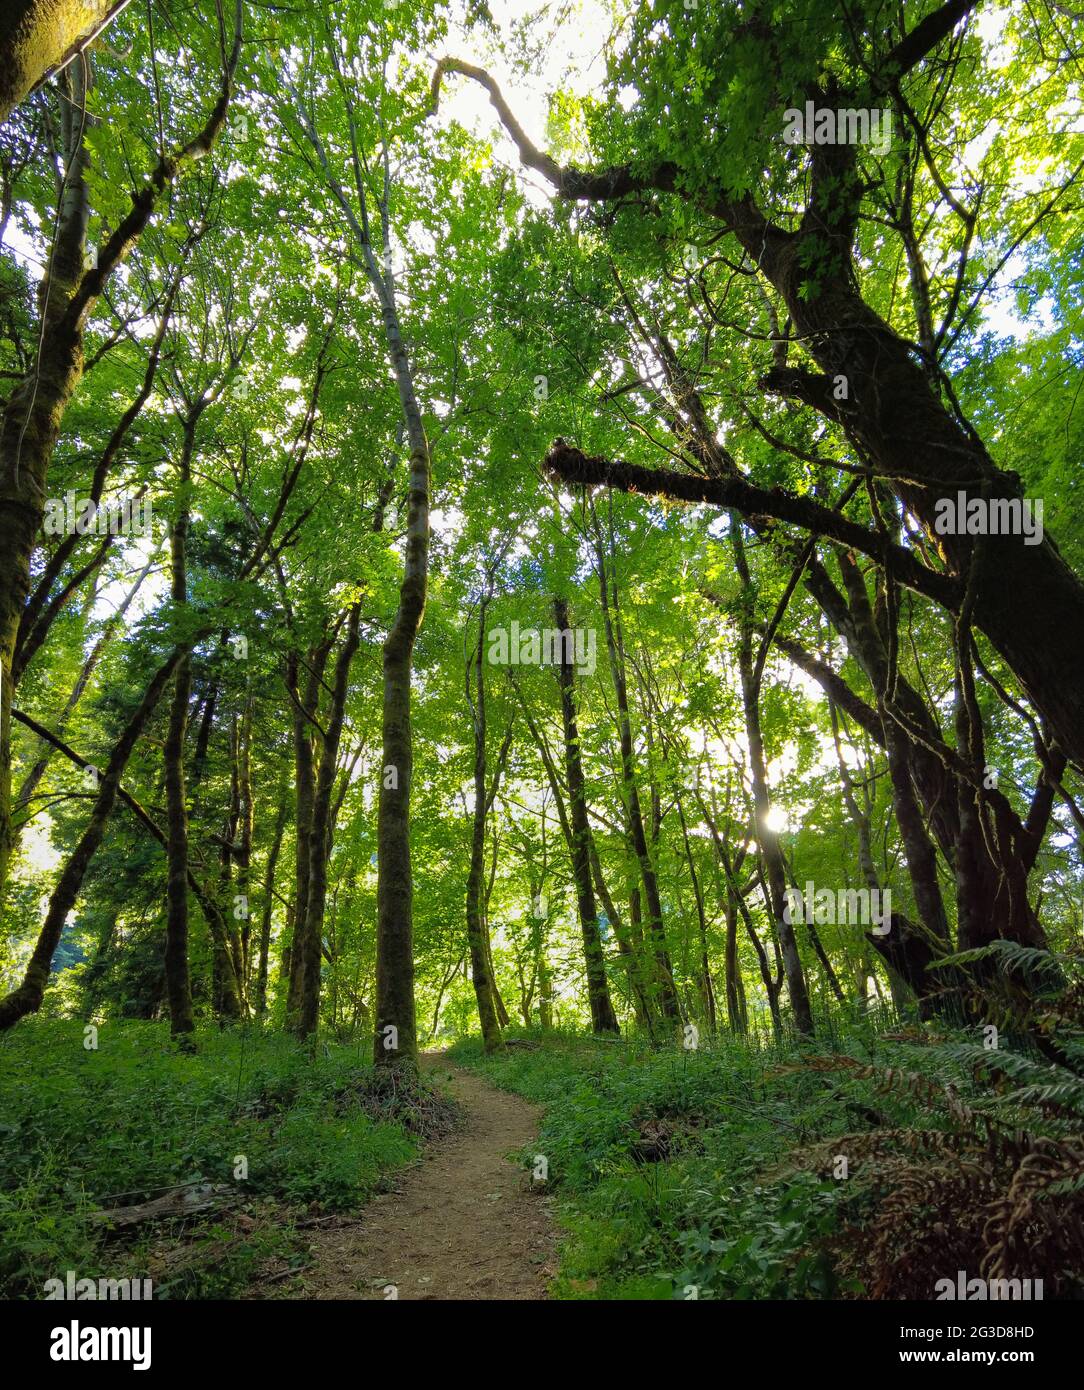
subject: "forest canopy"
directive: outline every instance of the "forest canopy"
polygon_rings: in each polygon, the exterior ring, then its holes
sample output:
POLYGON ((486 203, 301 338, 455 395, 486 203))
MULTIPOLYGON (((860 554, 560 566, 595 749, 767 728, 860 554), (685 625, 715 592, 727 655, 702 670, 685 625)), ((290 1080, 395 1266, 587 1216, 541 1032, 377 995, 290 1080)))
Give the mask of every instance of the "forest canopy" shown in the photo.
MULTIPOLYGON (((734 1088, 763 1047, 792 1064, 847 1071, 850 1029, 927 1049, 984 1095, 1018 1087, 1005 1114, 1082 1191, 1080 977, 1084 886, 1084 513, 1080 507, 1084 139, 1081 23, 1066 5, 880 0, 566 0, 358 0, 290 6, 242 0, 53 7, 29 0, 0 32, 0 848, 0 1031, 47 1040, 55 1023, 157 1025, 178 1065, 212 1066, 210 1027, 353 1045, 380 1069, 414 1068, 420 1050, 480 1034, 473 1065, 547 1100, 546 1078, 512 1069, 508 1046, 588 1034, 648 1050, 732 1049, 734 1088)), ((1011 1253, 1047 1240, 1046 1277, 1064 1293, 1072 1260, 1035 1213, 1004 1230, 983 1272, 1014 1270, 1011 1253)), ((856 1287, 918 1297, 884 1247, 878 1276, 843 1262, 856 1287)), ((982 1221, 1033 1149, 999 1157, 982 1221)), ((1056 1190, 1079 1228, 1079 1191, 1056 1190)))

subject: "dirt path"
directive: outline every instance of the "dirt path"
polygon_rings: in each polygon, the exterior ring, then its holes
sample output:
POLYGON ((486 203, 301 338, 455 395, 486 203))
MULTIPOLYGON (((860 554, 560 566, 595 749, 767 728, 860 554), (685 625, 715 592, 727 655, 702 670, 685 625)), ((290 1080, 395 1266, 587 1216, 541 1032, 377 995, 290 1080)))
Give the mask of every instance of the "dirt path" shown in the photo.
POLYGON ((303 1275, 303 1290, 290 1296, 310 1299, 384 1299, 386 1286, 395 1285, 400 1299, 541 1300, 555 1269, 555 1239, 548 1198, 531 1189, 530 1174, 507 1158, 535 1138, 541 1109, 518 1097, 496 1089, 469 1071, 449 1064, 438 1054, 424 1054, 421 1063, 433 1081, 446 1086, 466 1111, 466 1126, 450 1138, 431 1147, 418 1165, 401 1174, 397 1190, 375 1198, 355 1223, 313 1233, 315 1267, 303 1275))

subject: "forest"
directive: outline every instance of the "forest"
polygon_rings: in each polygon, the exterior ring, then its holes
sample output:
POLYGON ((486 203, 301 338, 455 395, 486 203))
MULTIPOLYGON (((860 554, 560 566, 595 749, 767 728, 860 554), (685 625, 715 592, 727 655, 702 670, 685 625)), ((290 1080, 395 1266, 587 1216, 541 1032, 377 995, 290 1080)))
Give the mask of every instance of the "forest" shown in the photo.
POLYGON ((1051 0, 7 0, 0 24, 0 1289, 6 1300, 427 1300, 1070 1301, 1084 1297, 1084 113, 1084 16, 1051 0))

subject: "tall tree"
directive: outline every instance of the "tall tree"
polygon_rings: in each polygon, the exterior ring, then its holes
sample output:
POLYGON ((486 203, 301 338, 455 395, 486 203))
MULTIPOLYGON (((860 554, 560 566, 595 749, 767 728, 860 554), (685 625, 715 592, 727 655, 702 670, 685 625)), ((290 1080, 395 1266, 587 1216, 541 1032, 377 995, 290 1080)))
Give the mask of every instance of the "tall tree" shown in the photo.
POLYGON ((127 4, 128 0, 69 0, 11 0, 0 18, 0 123, 6 120, 12 109, 38 85, 83 53, 127 4))
POLYGON ((592 883, 584 774, 576 715, 574 665, 575 637, 570 627, 567 600, 557 596, 554 600, 554 612, 560 643, 557 671, 561 694, 566 773, 569 793, 572 865, 587 975, 588 998, 593 1028, 597 1033, 618 1032, 619 1028, 610 997, 599 925, 592 883))
POLYGON ((32 366, 7 400, 0 421, 0 578, 0 901, 5 893, 12 843, 10 738, 13 652, 29 586, 31 559, 44 515, 48 470, 63 418, 83 376, 86 323, 112 276, 137 245, 161 200, 185 168, 209 155, 225 124, 241 49, 243 4, 237 0, 232 44, 227 51, 225 20, 217 11, 222 70, 218 96, 198 133, 172 151, 163 153, 89 266, 86 254, 86 232, 89 212, 86 98, 89 88, 89 65, 84 54, 74 66, 62 99, 64 171, 50 256, 39 294, 41 308, 38 340, 32 366))

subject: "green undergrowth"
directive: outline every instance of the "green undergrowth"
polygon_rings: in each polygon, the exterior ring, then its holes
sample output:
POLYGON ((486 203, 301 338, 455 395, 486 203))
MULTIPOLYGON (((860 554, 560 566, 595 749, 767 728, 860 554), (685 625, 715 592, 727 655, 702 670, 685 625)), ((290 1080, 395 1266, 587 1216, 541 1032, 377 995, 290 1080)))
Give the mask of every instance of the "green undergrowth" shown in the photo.
POLYGON ((417 1080, 374 1072, 365 1047, 319 1043, 314 1049, 260 1030, 200 1030, 194 1055, 181 1054, 170 1044, 167 1025, 133 1022, 101 1024, 95 1049, 84 1048, 84 1026, 76 1022, 32 1018, 0 1040, 0 1296, 41 1298, 46 1279, 152 1276, 155 1297, 225 1297, 247 1285, 266 1267, 288 1268, 304 1261, 304 1242, 296 1230, 297 1215, 359 1208, 414 1156, 419 1142, 446 1131, 455 1123, 451 1105, 417 1080), (93 1213, 153 1200, 183 1185, 214 1184, 213 1203, 202 1213, 142 1222, 124 1232, 97 1219, 93 1213))
MULTIPOLYGON (((882 1274, 863 1261, 864 1223, 875 1225, 886 1200, 896 1199, 893 1141, 922 1157, 923 1145, 951 1147, 966 1140, 964 1119, 943 1112, 936 1101, 948 1075, 948 1095, 985 1105, 982 1051, 961 1043, 880 1039, 871 1033, 838 1040, 831 1054, 802 1052, 795 1047, 757 1047, 726 1035, 694 1052, 564 1034, 519 1034, 502 1053, 486 1057, 474 1038, 454 1046, 451 1056, 496 1083, 546 1106, 538 1141, 521 1159, 535 1169, 542 1155, 565 1233, 555 1296, 566 1298, 635 1299, 802 1299, 885 1296, 934 1296, 929 1277, 938 1257, 926 1251, 916 1291, 879 1293, 872 1287, 882 1274), (914 1080, 915 1061, 938 1081, 914 1080)), ((885 1265, 898 1261, 891 1226, 908 1224, 897 1216, 877 1238, 885 1265)), ((943 1185, 928 1200, 940 1202, 943 1185)))

